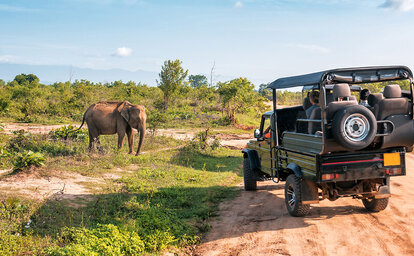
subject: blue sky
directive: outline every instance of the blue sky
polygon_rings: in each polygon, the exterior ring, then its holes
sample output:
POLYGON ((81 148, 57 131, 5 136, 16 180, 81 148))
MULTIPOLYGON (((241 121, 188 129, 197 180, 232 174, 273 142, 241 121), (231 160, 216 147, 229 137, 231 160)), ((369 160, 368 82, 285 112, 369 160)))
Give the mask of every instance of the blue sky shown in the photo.
POLYGON ((120 68, 133 71, 138 69, 159 72, 163 61, 169 59, 180 59, 191 74, 208 74, 215 61, 215 80, 244 76, 257 84, 271 81, 278 77, 311 72, 329 68, 372 65, 404 64, 414 69, 414 0, 261 0, 180 0, 176 1, 158 0, 20 0, 8 1, 0 0, 0 62, 39 65, 68 65, 98 69, 120 68))

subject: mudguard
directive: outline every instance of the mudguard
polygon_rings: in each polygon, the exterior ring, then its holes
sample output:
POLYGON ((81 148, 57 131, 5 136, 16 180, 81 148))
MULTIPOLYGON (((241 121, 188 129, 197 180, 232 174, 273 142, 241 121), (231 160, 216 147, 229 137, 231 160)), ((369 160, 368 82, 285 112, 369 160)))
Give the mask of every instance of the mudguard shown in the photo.
POLYGON ((244 158, 248 157, 250 161, 250 166, 252 169, 253 170, 261 170, 261 166, 260 159, 256 150, 249 149, 247 148, 248 149, 243 149, 242 152, 244 154, 244 158))
POLYGON ((310 180, 303 180, 302 178, 301 187, 302 196, 301 194, 302 202, 302 204, 315 204, 319 203, 319 196, 317 187, 315 182, 314 182, 310 180))
MULTIPOLYGON (((314 204, 319 203, 319 197, 316 183, 310 180, 301 179, 301 194, 302 204, 314 204)), ((294 172, 295 176, 302 178, 303 178, 303 173, 301 169, 301 167, 294 163, 290 163, 286 168, 294 172)))
POLYGON ((303 178, 303 172, 301 171, 301 167, 294 163, 290 163, 287 165, 287 169, 292 170, 297 177, 303 178))
POLYGON ((390 177, 387 177, 386 180, 385 185, 383 185, 379 187, 379 190, 376 194, 375 192, 374 198, 377 199, 383 198, 387 198, 391 196, 390 187, 390 177))

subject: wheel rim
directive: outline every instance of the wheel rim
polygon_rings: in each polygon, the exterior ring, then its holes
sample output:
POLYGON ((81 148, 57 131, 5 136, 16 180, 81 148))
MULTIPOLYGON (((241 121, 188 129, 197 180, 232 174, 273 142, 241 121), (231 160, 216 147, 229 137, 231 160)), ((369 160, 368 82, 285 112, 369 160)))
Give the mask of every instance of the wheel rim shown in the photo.
POLYGON ((287 187, 287 202, 290 208, 293 208, 296 202, 296 198, 294 189, 293 189, 292 185, 289 185, 288 189, 287 187))
POLYGON ((368 135, 370 128, 369 122, 367 118, 364 115, 356 113, 351 115, 345 120, 344 125, 344 132, 346 137, 350 140, 355 142, 364 140, 368 135))

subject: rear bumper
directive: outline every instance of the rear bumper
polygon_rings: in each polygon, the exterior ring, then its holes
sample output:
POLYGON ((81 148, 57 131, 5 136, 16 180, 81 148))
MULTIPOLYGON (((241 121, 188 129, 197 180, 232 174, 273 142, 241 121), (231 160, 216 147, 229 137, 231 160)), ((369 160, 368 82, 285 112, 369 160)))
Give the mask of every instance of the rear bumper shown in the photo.
POLYGON ((406 174, 405 161, 405 152, 404 148, 396 148, 375 152, 361 152, 350 154, 343 154, 327 155, 319 157, 318 161, 319 161, 318 165, 319 169, 317 180, 318 183, 327 182, 355 181, 360 180, 384 178, 395 176, 402 176, 406 174))

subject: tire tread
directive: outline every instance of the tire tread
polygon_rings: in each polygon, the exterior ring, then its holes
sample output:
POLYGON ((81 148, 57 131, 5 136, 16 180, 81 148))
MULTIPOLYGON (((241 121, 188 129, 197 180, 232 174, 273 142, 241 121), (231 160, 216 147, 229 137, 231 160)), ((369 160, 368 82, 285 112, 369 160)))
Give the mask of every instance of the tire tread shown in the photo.
POLYGON ((379 199, 372 199, 372 201, 370 201, 367 199, 362 199, 363 204, 365 208, 369 211, 374 212, 379 212, 386 209, 387 206, 389 201, 389 198, 381 198, 379 199))
POLYGON ((290 175, 289 175, 286 181, 285 188, 285 203, 289 214, 295 217, 301 217, 306 215, 309 214, 310 210, 310 205, 304 205, 300 202, 302 201, 301 196, 301 185, 302 179, 293 174, 292 174, 290 175), (289 184, 293 184, 296 198, 296 201, 294 209, 291 209, 288 204, 287 199, 287 189, 289 184))
POLYGON ((250 167, 250 159, 248 158, 244 158, 243 162, 244 186, 246 191, 252 191, 257 190, 257 175, 255 171, 250 167))

